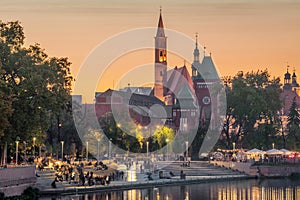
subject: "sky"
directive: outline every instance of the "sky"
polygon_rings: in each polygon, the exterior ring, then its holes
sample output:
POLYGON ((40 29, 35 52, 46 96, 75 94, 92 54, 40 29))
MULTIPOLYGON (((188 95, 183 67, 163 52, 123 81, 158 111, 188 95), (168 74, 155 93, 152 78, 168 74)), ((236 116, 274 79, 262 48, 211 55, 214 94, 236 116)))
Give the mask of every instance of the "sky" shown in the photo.
MULTIPOLYGON (((85 61, 96 47, 116 35, 132 29, 157 26, 160 6, 162 7, 162 14, 165 27, 180 32, 194 40, 197 31, 199 44, 206 47, 208 53, 212 53, 213 60, 219 71, 221 76, 235 75, 239 71, 247 71, 263 69, 268 69, 271 75, 282 78, 286 70, 286 66, 290 65, 290 71, 296 70, 300 77, 300 0, 226 0, 159 0, 148 1, 142 0, 113 0, 107 1, 93 0, 0 0, 0 20, 5 21, 12 21, 19 20, 23 26, 26 38, 26 45, 37 43, 51 56, 68 57, 72 64, 71 69, 72 75, 76 78, 85 61)), ((153 50, 144 50, 127 53, 112 61, 105 77, 94 81, 97 86, 93 88, 87 88, 82 85, 79 91, 83 93, 87 90, 102 91, 110 87, 123 87, 130 83, 132 87, 140 85, 138 78, 144 78, 144 74, 136 74, 130 78, 123 78, 120 82, 119 78, 134 67, 145 64, 153 63, 153 50)), ((193 47, 188 52, 190 58, 182 58, 169 55, 168 62, 170 66, 182 66, 185 59, 192 60, 193 47)), ((87 95, 83 100, 88 102, 92 101, 93 97, 87 95)), ((144 38, 154 43, 154 32, 153 37, 144 38)))

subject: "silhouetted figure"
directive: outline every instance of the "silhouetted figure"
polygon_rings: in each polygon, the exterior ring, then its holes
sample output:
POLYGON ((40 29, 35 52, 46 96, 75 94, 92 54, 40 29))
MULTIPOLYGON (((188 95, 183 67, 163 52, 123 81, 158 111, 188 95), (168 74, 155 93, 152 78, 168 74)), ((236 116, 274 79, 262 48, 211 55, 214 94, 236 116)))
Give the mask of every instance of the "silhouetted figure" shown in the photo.
POLYGON ((171 170, 170 173, 169 173, 171 177, 174 177, 175 176, 171 170))
POLYGON ((51 184, 52 188, 56 188, 56 180, 54 180, 51 184))
POLYGON ((93 172, 91 172, 89 177, 88 178, 88 185, 91 186, 93 185, 93 172))
POLYGON ((150 176, 153 174, 149 173, 148 172, 148 177, 147 177, 149 181, 153 180, 154 179, 150 176))
POLYGON ((181 170, 180 177, 181 179, 185 179, 186 177, 186 176, 183 172, 183 170, 181 170))

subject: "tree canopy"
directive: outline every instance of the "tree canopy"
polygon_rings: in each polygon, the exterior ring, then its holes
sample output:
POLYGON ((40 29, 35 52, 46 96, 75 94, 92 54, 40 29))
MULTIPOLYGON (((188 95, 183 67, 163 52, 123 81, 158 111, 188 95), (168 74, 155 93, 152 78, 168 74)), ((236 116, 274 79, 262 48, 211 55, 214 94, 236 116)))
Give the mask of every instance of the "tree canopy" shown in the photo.
POLYGON ((294 97, 292 104, 289 110, 288 121, 287 127, 288 129, 288 134, 287 139, 288 145, 292 147, 294 149, 300 149, 300 128, 299 130, 300 124, 300 116, 298 111, 298 107, 296 102, 296 98, 294 97))
POLYGON ((70 72, 70 63, 67 58, 50 57, 46 54, 45 50, 41 48, 39 44, 30 45, 29 47, 24 47, 24 41, 25 37, 22 26, 18 21, 10 22, 6 22, 0 21, 0 109, 1 113, 0 120, 0 141, 13 142, 19 136, 22 141, 32 141, 32 138, 35 137, 42 141, 45 137, 46 132, 49 128, 51 122, 50 119, 51 115, 59 115, 63 110, 67 110, 70 105, 71 97, 70 99, 71 86, 73 79, 70 72))
POLYGON ((249 148, 253 146, 258 147, 264 147, 268 145, 270 137, 275 136, 278 127, 279 118, 278 113, 281 108, 280 95, 281 91, 280 86, 280 78, 275 78, 271 79, 268 70, 253 72, 244 73, 240 72, 235 76, 233 78, 229 77, 224 78, 224 82, 226 86, 227 104, 227 111, 221 138, 219 145, 227 148, 231 148, 234 142, 238 147, 249 148))

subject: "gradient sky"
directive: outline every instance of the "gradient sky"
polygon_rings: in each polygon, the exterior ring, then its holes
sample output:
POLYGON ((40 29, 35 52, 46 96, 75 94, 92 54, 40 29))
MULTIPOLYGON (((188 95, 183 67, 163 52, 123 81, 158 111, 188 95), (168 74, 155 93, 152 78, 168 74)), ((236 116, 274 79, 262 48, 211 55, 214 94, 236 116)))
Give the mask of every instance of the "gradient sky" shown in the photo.
MULTIPOLYGON (((24 27, 26 38, 26 45, 32 44, 36 42, 42 46, 50 56, 68 57, 72 63, 72 73, 75 78, 80 66, 93 48, 111 36, 130 29, 157 26, 160 5, 163 10, 163 18, 165 27, 176 30, 194 38, 195 32, 199 32, 199 42, 202 46, 206 46, 208 52, 212 52, 212 56, 221 76, 233 75, 240 71, 248 71, 268 68, 272 76, 278 76, 282 77, 288 63, 291 67, 290 72, 294 68, 300 73, 300 0, 268 0, 264 1, 252 0, 201 0, 156 0, 152 1, 134 0, 112 0, 108 1, 92 0, 0 0, 0 20, 5 21, 19 20, 24 27)), ((116 61, 120 68, 126 69, 127 65, 138 64, 124 61, 120 62, 116 61)), ((113 86, 110 79, 110 83, 102 83, 98 90, 113 86)), ((183 61, 174 59, 170 65, 182 65, 183 61)), ((153 59, 153 55, 149 51, 146 59, 153 59)), ((134 80, 127 81, 134 85, 134 80)), ((190 54, 192 59, 193 48, 190 54)))

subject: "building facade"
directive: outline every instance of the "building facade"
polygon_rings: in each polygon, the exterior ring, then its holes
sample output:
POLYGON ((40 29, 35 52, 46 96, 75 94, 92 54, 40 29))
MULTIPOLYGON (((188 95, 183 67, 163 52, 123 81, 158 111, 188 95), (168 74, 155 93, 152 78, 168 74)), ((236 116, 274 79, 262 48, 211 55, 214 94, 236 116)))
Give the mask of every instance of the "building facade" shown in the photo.
MULTIPOLYGON (((149 123, 150 116, 146 113, 152 105, 157 104, 164 107, 166 113, 164 121, 166 125, 173 128, 177 131, 182 131, 187 132, 196 127, 197 128, 200 122, 210 120, 211 114, 211 106, 212 102, 209 90, 214 83, 220 81, 219 77, 212 59, 211 55, 207 55, 203 52, 203 59, 200 61, 200 52, 198 46, 198 37, 196 34, 196 39, 194 53, 194 60, 191 66, 192 75, 191 76, 186 66, 172 68, 171 70, 167 70, 168 56, 167 42, 161 10, 160 11, 156 35, 154 39, 155 44, 154 55, 154 86, 152 91, 149 95, 138 93, 142 89, 127 87, 125 90, 119 91, 108 90, 102 93, 96 93, 95 98, 95 107, 98 118, 112 111, 112 104, 116 107, 120 106, 121 113, 123 109, 130 109, 131 117, 137 124, 146 125, 149 123), (121 105, 126 102, 129 103, 127 108, 121 105), (112 99, 112 93, 117 95, 112 99)), ((162 120, 157 115, 154 119, 162 120)), ((154 115, 151 116, 152 120, 154 115)))

